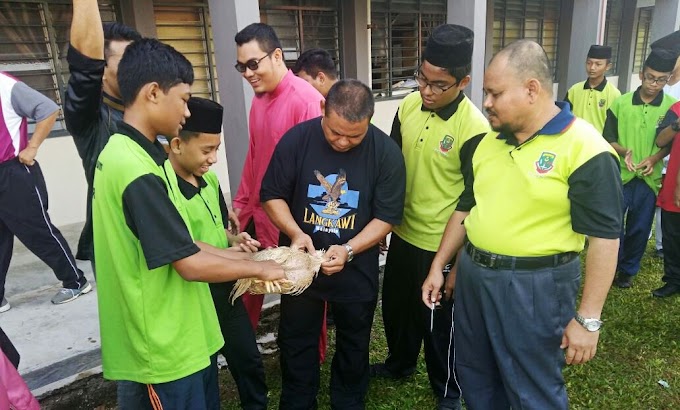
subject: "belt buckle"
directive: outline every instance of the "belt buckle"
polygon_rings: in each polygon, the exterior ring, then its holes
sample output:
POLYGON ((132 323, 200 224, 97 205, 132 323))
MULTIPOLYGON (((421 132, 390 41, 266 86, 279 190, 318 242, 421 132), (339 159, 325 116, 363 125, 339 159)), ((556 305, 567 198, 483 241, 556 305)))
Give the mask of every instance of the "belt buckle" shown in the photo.
POLYGON ((496 263, 498 259, 496 254, 489 253, 489 262, 488 267, 492 269, 496 269, 496 263))

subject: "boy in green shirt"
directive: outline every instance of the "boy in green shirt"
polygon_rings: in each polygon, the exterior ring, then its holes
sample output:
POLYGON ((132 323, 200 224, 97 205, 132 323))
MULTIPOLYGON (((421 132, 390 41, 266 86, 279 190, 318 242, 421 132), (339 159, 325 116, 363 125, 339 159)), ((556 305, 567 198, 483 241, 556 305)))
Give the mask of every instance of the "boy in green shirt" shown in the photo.
POLYGON ((143 409, 153 406, 169 409, 205 409, 220 408, 215 356, 223 341, 207 282, 224 282, 242 277, 256 277, 267 280, 284 277, 282 267, 272 262, 258 263, 246 260, 247 255, 223 250, 202 242, 193 242, 187 210, 180 195, 176 176, 155 136, 176 137, 190 113, 187 107, 193 80, 193 70, 189 61, 173 48, 153 39, 143 39, 129 45, 119 64, 118 79, 125 110, 123 120, 98 158, 94 179, 93 220, 96 268, 98 273, 98 294, 103 372, 105 378, 146 387, 146 396, 139 396, 136 403, 128 396, 118 408, 143 409))
MULTIPOLYGON (((227 248, 232 251, 255 252, 261 244, 252 238, 245 231, 235 236, 228 231, 228 209, 216 174, 208 168, 217 162, 217 152, 221 143, 220 133, 222 128, 223 108, 218 102, 192 96, 187 105, 191 113, 178 137, 170 140, 168 153, 170 162, 176 174, 180 193, 188 213, 189 225, 195 239, 222 249, 227 248)), ((267 405, 267 390, 262 359, 257 346, 255 334, 241 298, 236 299, 232 305, 229 300, 235 281, 221 283, 210 283, 210 290, 225 343, 220 352, 225 358, 238 389, 242 407, 266 409, 267 405)))
POLYGON ((632 286, 632 278, 640 270, 640 263, 645 250, 654 215, 656 198, 661 182, 662 164, 661 159, 669 152, 665 148, 660 150, 655 143, 657 127, 661 122, 675 99, 663 92, 663 87, 667 82, 675 65, 677 56, 662 50, 653 50, 647 59, 640 74, 641 85, 636 91, 625 94, 616 100, 608 111, 603 136, 609 142, 619 155, 624 197, 624 212, 625 220, 621 235, 617 270, 618 274, 614 284, 620 288, 628 288, 632 286))

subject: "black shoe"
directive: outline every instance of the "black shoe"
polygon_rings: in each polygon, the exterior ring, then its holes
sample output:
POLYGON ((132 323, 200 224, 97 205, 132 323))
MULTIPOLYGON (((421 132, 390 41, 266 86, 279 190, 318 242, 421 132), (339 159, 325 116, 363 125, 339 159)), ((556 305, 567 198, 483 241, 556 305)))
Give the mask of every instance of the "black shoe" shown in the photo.
POLYGON ((680 293, 680 285, 666 283, 665 285, 651 292, 654 297, 663 298, 668 297, 680 293))
POLYGON ((460 399, 454 399, 446 398, 444 399, 439 399, 438 403, 437 410, 460 410, 462 409, 462 405, 460 399))
POLYGON ((370 377, 375 378, 382 378, 394 380, 399 380, 411 376, 413 372, 402 374, 397 374, 389 370, 384 363, 377 363, 370 365, 369 371, 370 377))
POLYGON ((614 285, 618 287, 623 289, 630 288, 632 285, 632 276, 627 274, 619 273, 615 279, 614 281, 614 285))

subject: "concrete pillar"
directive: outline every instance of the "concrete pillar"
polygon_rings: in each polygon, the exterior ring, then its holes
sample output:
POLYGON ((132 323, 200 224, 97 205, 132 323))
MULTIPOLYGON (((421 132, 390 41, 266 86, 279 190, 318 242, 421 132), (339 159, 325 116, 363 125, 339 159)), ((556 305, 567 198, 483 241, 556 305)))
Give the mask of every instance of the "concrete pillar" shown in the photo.
MULTIPOLYGON (((559 43, 560 51, 558 78, 559 83, 557 100, 561 100, 572 85, 584 79, 586 75, 584 66, 588 51, 592 44, 601 43, 601 35, 603 31, 606 0, 573 0, 573 8, 570 14, 561 13, 560 26, 568 32, 564 33, 560 28, 561 33, 569 36, 568 44, 559 43)), ((559 39, 564 38, 561 34, 559 39)))
POLYGON ((680 0, 656 0, 653 15, 653 22, 651 32, 651 39, 650 43, 679 29, 680 21, 680 0))
POLYGON ((135 28, 142 36, 156 38, 157 34, 153 6, 153 0, 121 0, 120 3, 122 22, 127 25, 135 28))
POLYGON ((249 0, 236 0, 232 1, 214 0, 209 0, 209 7, 211 18, 214 41, 217 75, 219 82, 219 89, 220 101, 224 108, 224 129, 225 148, 231 192, 234 196, 239 184, 243 166, 249 145, 248 118, 251 103, 254 93, 250 85, 246 83, 238 72, 233 68, 237 59, 236 46, 234 39, 235 34, 249 24, 260 21, 259 8, 258 2, 249 0))
POLYGON ((370 20, 370 0, 357 0, 353 1, 345 1, 341 2, 340 18, 340 24, 342 28, 342 53, 341 57, 342 77, 358 79, 370 87, 372 82, 371 71, 371 58, 370 53, 371 41, 370 20))
POLYGON ((474 33, 474 50, 472 60, 471 82, 465 91, 468 96, 477 107, 481 108, 483 100, 483 78, 486 58, 487 30, 487 0, 447 0, 447 23, 461 25, 470 28, 474 33))
POLYGON ((621 25, 622 26, 618 61, 619 69, 619 75, 618 88, 623 94, 629 91, 632 76, 638 74, 633 72, 636 35, 638 22, 638 17, 637 0, 624 0, 623 5, 623 11, 621 25))

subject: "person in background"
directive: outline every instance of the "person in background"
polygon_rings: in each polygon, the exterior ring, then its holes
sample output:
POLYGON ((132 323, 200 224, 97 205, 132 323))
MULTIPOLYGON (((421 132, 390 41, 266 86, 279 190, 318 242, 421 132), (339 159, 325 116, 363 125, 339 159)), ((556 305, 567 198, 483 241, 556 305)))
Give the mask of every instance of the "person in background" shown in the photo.
POLYGON ((85 224, 81 233, 76 254, 77 259, 91 261, 94 271, 92 228, 92 211, 91 207, 93 180, 97 158, 108 141, 110 136, 115 133, 117 124, 123 118, 123 109, 117 77, 119 62, 127 46, 134 41, 142 38, 138 32, 127 26, 116 22, 102 24, 97 0, 73 0, 73 13, 67 57, 70 75, 65 94, 64 109, 64 118, 67 129, 71 134, 82 163, 87 184, 87 200, 85 224))
POLYGON ((338 75, 336 65, 331 56, 326 50, 315 48, 307 50, 301 54, 292 69, 294 74, 311 84, 325 99, 329 90, 338 80, 338 75))
POLYGON ((611 67, 612 48, 608 46, 592 45, 589 50, 585 65, 586 69, 587 79, 572 86, 568 91, 564 100, 569 103, 572 111, 576 116, 585 120, 590 123, 602 134, 608 110, 611 106, 615 99, 621 96, 620 91, 612 84, 607 81, 605 74, 611 67))
POLYGON ((27 248, 52 269, 56 277, 61 281, 63 286, 51 300, 53 304, 60 304, 72 301, 82 295, 91 291, 92 287, 78 266, 68 244, 59 230, 51 221, 48 212, 48 193, 41 168, 35 158, 40 147, 51 131, 59 111, 58 106, 49 98, 20 81, 5 73, 0 72, 0 107, 2 114, 0 121, 0 313, 10 310, 10 305, 5 296, 5 283, 13 253, 14 237, 18 238, 27 248), (33 133, 29 139, 28 120, 36 121, 33 133))
POLYGON ((675 100, 661 90, 668 80, 676 62, 677 56, 665 50, 656 49, 650 53, 639 75, 642 83, 639 88, 618 98, 608 111, 603 136, 619 154, 624 196, 624 224, 621 234, 617 269, 618 273, 614 283, 619 288, 631 288, 633 278, 638 272, 651 230, 655 211, 656 197, 660 186, 663 165, 661 160, 668 152, 667 148, 659 149, 655 143, 657 126, 675 100))

